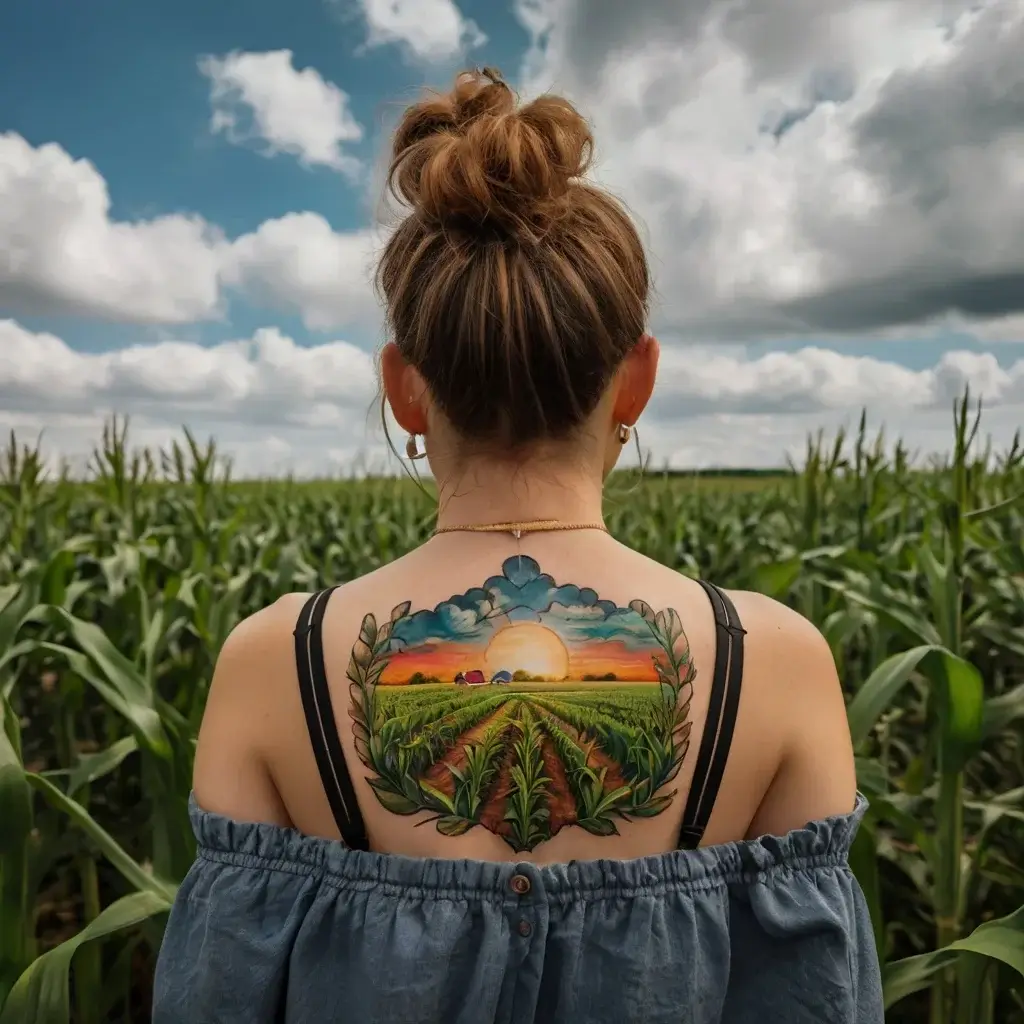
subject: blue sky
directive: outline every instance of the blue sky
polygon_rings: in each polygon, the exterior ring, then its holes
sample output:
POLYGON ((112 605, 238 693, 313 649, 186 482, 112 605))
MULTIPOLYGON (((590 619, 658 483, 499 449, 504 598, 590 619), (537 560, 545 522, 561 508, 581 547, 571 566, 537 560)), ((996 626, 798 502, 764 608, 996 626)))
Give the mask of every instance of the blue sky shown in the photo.
MULTIPOLYGON (((316 209, 339 231, 366 223, 370 191, 342 183, 329 168, 302 168, 293 158, 258 158, 252 146, 233 146, 210 132, 210 82, 196 69, 199 55, 292 49, 295 67, 313 67, 348 94, 353 115, 367 129, 365 138, 349 147, 354 156, 371 162, 379 149, 389 112, 425 85, 441 85, 459 60, 424 65, 408 61, 399 46, 381 46, 360 54, 367 32, 356 5, 310 0, 236 2, 97 0, 84 4, 55 0, 7 5, 0 37, 0 131, 16 131, 35 146, 57 140, 72 156, 88 158, 110 186, 112 219, 132 221, 174 212, 197 212, 232 236, 256 229, 264 221, 293 210, 316 209), (60 59, 48 62, 45 78, 39 75, 41 55, 60 52, 60 59)), ((488 33, 487 59, 514 70, 528 44, 528 35, 509 7, 472 1, 460 7, 488 33)), ((73 346, 90 352, 119 347, 139 339, 139 326, 39 315, 19 318, 30 328, 56 331, 73 346)), ((249 334, 268 319, 242 302, 232 302, 230 322, 200 324, 189 333, 198 342, 249 334)), ((274 321, 299 340, 327 337, 331 332, 306 332, 299 318, 275 316, 274 321)))
POLYGON ((424 84, 444 86, 461 66, 497 64, 528 96, 550 86, 569 95, 595 124, 599 179, 623 197, 642 223, 658 284, 652 323, 666 351, 657 396, 640 427, 657 463, 766 465, 801 449, 807 431, 853 422, 863 408, 918 447, 941 450, 948 435, 949 401, 966 383, 987 398, 989 427, 1002 442, 1024 421, 1024 205, 1013 169, 1024 157, 1011 86, 1023 82, 1024 0, 946 0, 803 3, 641 0, 625 6, 600 0, 308 0, 232 3, 37 0, 6 4, 0 18, 0 429, 45 434, 53 453, 75 458, 111 411, 132 413, 138 442, 162 445, 183 424, 216 436, 247 472, 336 472, 383 457, 381 437, 365 427, 382 319, 369 289, 382 159, 392 121, 424 84), (793 125, 775 140, 764 127, 779 122, 793 125), (234 118, 234 131, 217 130, 215 119, 234 118))
POLYGON ((637 612, 600 598, 595 591, 572 584, 558 584, 550 575, 542 573, 537 562, 526 556, 515 556, 503 562, 502 575, 489 578, 483 584, 436 606, 433 610, 417 611, 400 622, 393 631, 391 649, 397 651, 427 643, 461 642, 466 643, 480 642, 498 628, 517 622, 539 621, 552 629, 567 643, 577 644, 595 641, 619 640, 631 649, 657 651, 658 647, 648 626, 637 612))

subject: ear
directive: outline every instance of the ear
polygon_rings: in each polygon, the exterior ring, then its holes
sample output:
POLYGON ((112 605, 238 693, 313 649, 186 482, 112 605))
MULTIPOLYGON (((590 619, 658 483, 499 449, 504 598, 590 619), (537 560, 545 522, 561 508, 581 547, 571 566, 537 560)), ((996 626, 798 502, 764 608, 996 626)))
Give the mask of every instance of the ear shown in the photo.
POLYGON ((627 355, 619 369, 617 376, 616 395, 613 407, 614 424, 623 424, 631 427, 636 423, 650 399, 655 385, 660 349, 658 342, 653 336, 644 334, 627 355))
POLYGON ((396 345, 390 342, 380 352, 380 372, 384 394, 397 422, 402 429, 411 434, 425 434, 427 429, 426 405, 425 400, 426 384, 419 372, 407 362, 396 345))

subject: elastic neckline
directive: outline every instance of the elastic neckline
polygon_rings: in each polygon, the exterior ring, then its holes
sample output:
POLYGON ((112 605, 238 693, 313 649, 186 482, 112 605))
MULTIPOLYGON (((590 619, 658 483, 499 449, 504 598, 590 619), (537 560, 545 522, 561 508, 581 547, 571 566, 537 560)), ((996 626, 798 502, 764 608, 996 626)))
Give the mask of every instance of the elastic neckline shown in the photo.
POLYGON ((242 822, 202 809, 191 795, 189 802, 190 817, 202 859, 244 867, 317 877, 339 888, 362 889, 385 886, 402 895, 445 898, 490 898, 508 900, 512 875, 525 874, 532 880, 534 897, 561 901, 584 898, 628 897, 642 893, 701 892, 728 885, 771 884, 800 871, 847 869, 849 850, 869 803, 859 791, 851 812, 813 821, 782 836, 767 836, 624 860, 608 858, 540 865, 527 862, 429 858, 353 850, 337 840, 305 835, 293 829, 269 824, 242 822))

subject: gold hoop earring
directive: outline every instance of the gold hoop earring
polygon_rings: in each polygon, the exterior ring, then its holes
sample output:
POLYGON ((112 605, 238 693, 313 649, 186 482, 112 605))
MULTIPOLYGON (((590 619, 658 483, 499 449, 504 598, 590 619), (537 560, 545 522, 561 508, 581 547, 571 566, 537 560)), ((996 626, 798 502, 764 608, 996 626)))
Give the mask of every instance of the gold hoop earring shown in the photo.
POLYGON ((406 447, 406 454, 408 458, 413 461, 420 460, 426 457, 426 451, 418 452, 417 439, 417 434, 410 433, 407 440, 406 447))
POLYGON ((629 442, 631 435, 631 427, 626 424, 620 424, 618 428, 618 440, 623 446, 629 442))

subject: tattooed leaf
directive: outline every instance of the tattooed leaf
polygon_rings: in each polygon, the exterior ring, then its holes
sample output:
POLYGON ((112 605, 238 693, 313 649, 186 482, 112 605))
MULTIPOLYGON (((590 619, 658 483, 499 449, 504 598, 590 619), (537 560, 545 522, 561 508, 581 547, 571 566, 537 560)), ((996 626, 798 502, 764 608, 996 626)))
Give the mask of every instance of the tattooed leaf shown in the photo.
POLYGON ((672 792, 674 793, 653 798, 640 806, 632 807, 628 813, 632 816, 646 818, 654 817, 660 814, 671 804, 675 791, 672 792))
POLYGON ((670 669, 661 661, 655 661, 654 666, 657 673, 662 684, 671 687, 674 693, 678 685, 678 679, 675 673, 670 669))
POLYGON ((360 632, 351 654, 350 663, 350 675, 361 681, 365 678, 365 674, 371 663, 377 635, 376 621, 372 614, 367 614, 362 621, 360 632), (352 671, 353 665, 357 671, 352 671))
POLYGON ((360 635, 359 639, 368 647, 372 648, 376 640, 378 630, 375 617, 371 612, 364 616, 361 626, 360 635))
POLYGON ((680 680, 684 685, 692 683, 697 678, 697 671, 696 666, 693 662, 688 648, 684 656, 678 665, 682 671, 680 673, 680 680))
POLYGON ((666 641, 668 641, 668 645, 671 646, 669 635, 669 619, 667 610, 662 610, 657 613, 655 617, 655 623, 658 630, 666 641))
POLYGON ((354 745, 357 756, 362 764, 367 768, 372 770, 373 766, 366 740, 358 738, 354 738, 354 745))
MULTIPOLYGON (((639 784, 634 783, 632 798, 632 802, 634 806, 639 806, 645 803, 651 795, 650 791, 652 787, 652 780, 648 778, 642 780, 639 784)), ((633 813, 631 809, 630 813, 633 813)))
POLYGON ((369 755, 374 764, 378 764, 384 759, 384 743, 379 735, 374 734, 370 736, 369 745, 369 755))
POLYGON ((356 686, 361 686, 364 680, 364 671, 360 664, 355 657, 354 649, 350 656, 346 674, 347 678, 356 686))
MULTIPOLYGON (((685 635, 680 617, 675 609, 667 609, 668 628, 666 632, 667 638, 674 648, 676 644, 682 638, 685 642, 685 635)), ((687 651, 688 649, 688 644, 684 644, 687 651)))
POLYGON ((686 752, 688 748, 688 742, 678 752, 669 769, 665 774, 661 784, 663 785, 675 779, 679 772, 686 752))
POLYGON ((630 601, 629 608, 641 616, 650 626, 654 626, 656 622, 656 617, 650 605, 640 599, 630 601))
POLYGON ((605 836, 618 835, 619 833, 614 821, 608 818, 586 818, 588 819, 578 819, 577 824, 589 833, 596 836, 605 836))
POLYGON ((598 805, 597 813, 602 813, 627 797, 631 795, 633 789, 629 786, 622 786, 611 792, 604 794, 598 805))
POLYGON ((361 741, 366 744, 370 738, 370 731, 364 722, 357 720, 350 710, 350 718, 352 721, 352 727, 353 735, 357 742, 361 741))
POLYGON ((420 788, 437 802, 451 813, 455 813, 455 805, 451 798, 446 794, 425 782, 420 782, 420 788))
POLYGON ((386 647, 391 635, 392 627, 392 622, 387 622, 381 626, 377 634, 374 647, 375 653, 383 652, 386 647))
POLYGON ((394 607, 391 613, 390 620, 392 624, 396 623, 407 616, 411 608, 411 601, 406 601, 394 607))
POLYGON ((357 682, 352 682, 349 687, 350 697, 350 714, 353 720, 368 725, 368 721, 364 701, 364 693, 361 684, 357 682))
POLYGON ((438 819, 436 827, 441 834, 452 837, 463 835, 474 825, 473 821, 467 819, 454 816, 446 816, 438 819))
POLYGON ((416 813, 422 808, 401 794, 393 791, 385 780, 372 778, 368 781, 381 805, 388 811, 404 816, 416 813))

